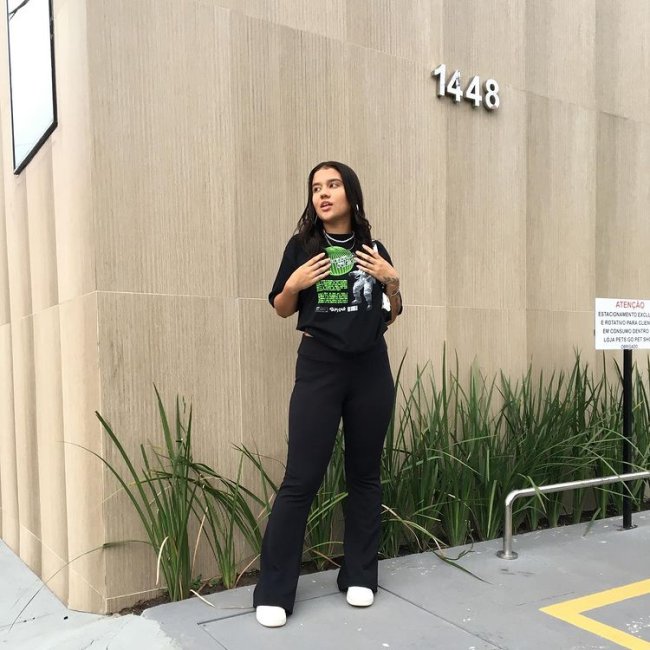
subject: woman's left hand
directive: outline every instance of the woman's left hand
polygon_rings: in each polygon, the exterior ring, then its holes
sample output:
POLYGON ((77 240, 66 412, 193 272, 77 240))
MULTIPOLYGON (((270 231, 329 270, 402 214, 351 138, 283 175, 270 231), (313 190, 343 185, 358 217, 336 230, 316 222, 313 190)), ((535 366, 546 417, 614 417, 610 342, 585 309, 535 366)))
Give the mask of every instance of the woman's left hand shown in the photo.
POLYGON ((399 275, 392 265, 385 260, 380 254, 368 245, 363 244, 363 251, 359 250, 356 254, 356 262, 358 267, 363 271, 369 274, 380 282, 385 285, 394 285, 399 283, 399 275))

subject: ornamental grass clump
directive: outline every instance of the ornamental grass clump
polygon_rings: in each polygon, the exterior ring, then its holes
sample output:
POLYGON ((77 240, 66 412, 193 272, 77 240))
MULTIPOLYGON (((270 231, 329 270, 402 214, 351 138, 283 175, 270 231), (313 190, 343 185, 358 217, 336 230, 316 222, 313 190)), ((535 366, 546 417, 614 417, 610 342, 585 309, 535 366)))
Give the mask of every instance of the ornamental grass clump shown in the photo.
MULTIPOLYGON (((236 586, 239 577, 257 558, 262 540, 257 518, 250 504, 257 502, 257 497, 241 483, 241 477, 244 458, 241 456, 236 480, 226 479, 205 464, 191 462, 192 482, 198 489, 196 501, 193 505, 194 514, 200 522, 199 535, 202 531, 223 585, 227 589, 236 586), (253 555, 240 561, 240 541, 244 541, 247 551, 253 555), (245 569, 239 570, 243 563, 245 569)), ((194 554, 198 549, 198 538, 194 554)))
MULTIPOLYGON (((388 430, 382 468, 384 495, 384 524, 381 550, 385 556, 439 546, 441 540, 450 546, 498 537, 503 531, 504 499, 511 490, 613 474, 621 471, 620 381, 611 386, 604 368, 598 379, 578 355, 570 372, 533 375, 532 367, 514 384, 504 373, 490 381, 473 369, 465 385, 461 384, 458 363, 449 371, 444 354, 441 375, 437 381, 429 365, 418 371, 413 387, 407 392, 400 387, 401 366, 397 384, 401 399, 388 430)), ((561 520, 580 521, 586 511, 601 518, 619 510, 625 485, 595 490, 576 490, 568 494, 541 495, 517 502, 514 514, 514 530, 533 530, 542 525, 556 526, 561 520)), ((647 390, 650 367, 645 378, 637 371, 635 382, 635 468, 648 468, 650 455, 649 429, 650 411, 647 390)), ((630 486, 636 508, 640 507, 644 492, 643 480, 630 486)))
POLYGON ((144 529, 147 541, 157 556, 157 585, 162 575, 171 602, 187 598, 202 581, 192 575, 201 539, 206 543, 215 561, 215 568, 225 588, 234 587, 239 576, 255 560, 261 545, 261 536, 257 518, 250 504, 260 499, 241 484, 242 459, 236 480, 225 478, 203 463, 195 462, 192 456, 192 410, 177 398, 172 430, 159 392, 154 385, 163 433, 164 448, 140 445, 141 466, 138 470, 114 431, 101 414, 95 413, 123 462, 126 472, 95 453, 115 477, 134 508, 144 529), (245 543, 246 550, 254 554, 242 570, 241 541, 245 543))
MULTIPOLYGON (((610 386, 607 400, 602 400, 603 420, 608 419, 608 425, 602 429, 599 441, 599 451, 601 456, 598 460, 601 475, 615 473, 622 470, 622 437, 619 433, 622 429, 622 376, 620 368, 617 362, 615 387, 610 386), (614 458, 613 462, 608 462, 607 458, 614 458)), ((633 378, 632 400, 633 404, 632 448, 633 466, 631 471, 650 470, 650 402, 648 392, 650 381, 650 358, 647 362, 645 376, 636 367, 633 378)), ((644 502, 650 482, 644 479, 632 482, 599 487, 595 490, 599 516, 605 516, 609 512, 621 513, 623 495, 631 495, 634 507, 638 508, 644 502)))
MULTIPOLYGON (((396 376, 395 401, 381 462, 382 514, 381 556, 389 557, 495 538, 503 534, 504 499, 511 490, 621 473, 621 372, 616 365, 615 382, 609 379, 605 362, 597 378, 577 353, 570 372, 533 374, 532 366, 515 382, 502 373, 489 380, 473 367, 466 382, 461 381, 458 360, 450 370, 445 353, 439 374, 428 364, 418 369, 412 386, 404 389, 403 358, 396 376)), ((156 389, 164 440, 163 449, 139 447, 142 467, 139 472, 108 423, 97 415, 125 465, 124 477, 116 467, 101 459, 116 477, 139 516, 172 600, 188 597, 193 584, 192 571, 200 541, 205 539, 225 588, 237 585, 238 577, 260 556, 263 529, 278 488, 268 469, 269 460, 241 445, 237 479, 226 479, 205 464, 194 461, 191 451, 191 407, 186 418, 177 398, 173 432, 156 389), (241 483, 244 463, 252 464, 257 485, 254 489, 241 483), (190 540, 189 525, 199 533, 190 540)), ((513 516, 513 529, 518 532, 620 513, 623 494, 631 494, 635 508, 640 508, 646 495, 647 480, 568 492, 517 500, 513 516)), ((344 436, 340 430, 326 475, 310 510, 306 528, 305 557, 321 569, 335 565, 342 552, 342 505, 345 499, 344 436)), ((633 396, 633 471, 650 468, 650 359, 644 372, 635 370, 633 396)))
MULTIPOLYGON (((571 372, 553 374, 545 381, 543 374, 535 381, 530 369, 520 384, 513 388, 508 380, 501 375, 501 393, 503 397, 504 434, 511 442, 515 471, 521 487, 532 487, 588 478, 594 476, 594 443, 603 425, 597 408, 604 381, 594 382, 578 355, 571 372)), ((544 518, 550 526, 557 526, 561 515, 566 514, 565 495, 561 493, 546 495, 539 493, 536 499, 530 500, 518 514, 514 521, 520 525, 524 520, 527 529, 536 529, 544 518)), ((580 513, 585 494, 577 490, 573 496, 573 510, 580 513)), ((612 460, 606 455, 601 458, 607 463, 612 460)))
POLYGON ((126 478, 118 468, 99 455, 95 454, 113 474, 136 511, 145 531, 148 542, 157 555, 157 584, 162 573, 170 600, 175 601, 189 597, 192 582, 192 566, 189 537, 189 522, 198 504, 197 497, 198 485, 190 480, 191 464, 191 438, 192 416, 190 407, 186 422, 177 397, 173 434, 158 390, 154 386, 164 437, 164 451, 153 447, 149 450, 141 443, 140 448, 142 468, 138 471, 119 439, 106 420, 96 412, 98 418, 126 467, 126 478))

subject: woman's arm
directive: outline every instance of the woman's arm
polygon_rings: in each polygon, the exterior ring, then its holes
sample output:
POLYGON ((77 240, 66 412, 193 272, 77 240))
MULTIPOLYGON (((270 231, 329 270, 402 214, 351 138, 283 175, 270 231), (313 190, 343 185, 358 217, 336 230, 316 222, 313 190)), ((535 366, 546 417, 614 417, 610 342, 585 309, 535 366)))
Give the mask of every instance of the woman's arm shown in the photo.
POLYGON ((388 326, 394 322, 401 311, 402 306, 402 302, 400 290, 400 283, 399 278, 396 274, 394 278, 385 284, 386 288, 385 292, 389 299, 391 310, 391 315, 390 319, 387 323, 388 326))
POLYGON ((278 315, 284 318, 291 316, 297 311, 299 292, 315 284, 320 280, 326 278, 330 272, 330 259, 323 253, 319 253, 304 264, 298 267, 287 280, 282 291, 274 298, 273 305, 278 315))
POLYGON ((286 318, 292 315, 297 311, 298 297, 298 293, 287 288, 288 281, 282 292, 275 297, 273 304, 277 314, 282 317, 286 318))

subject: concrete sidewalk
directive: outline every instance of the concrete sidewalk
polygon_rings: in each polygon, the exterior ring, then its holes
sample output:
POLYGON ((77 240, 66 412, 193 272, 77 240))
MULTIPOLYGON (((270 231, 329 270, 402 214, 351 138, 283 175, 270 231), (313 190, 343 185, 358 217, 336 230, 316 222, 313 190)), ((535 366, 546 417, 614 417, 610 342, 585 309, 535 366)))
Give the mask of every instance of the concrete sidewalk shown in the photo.
POLYGON ((81 650, 91 646, 95 649, 109 648, 113 650, 154 649, 166 650, 182 647, 164 633, 157 622, 132 615, 126 616, 103 616, 78 612, 66 608, 41 581, 4 543, 0 541, 0 648, 14 650, 81 650))
MULTIPOLYGON (((352 609, 336 588, 334 571, 301 576, 294 613, 283 628, 265 629, 256 623, 251 605, 252 586, 207 596, 210 606, 196 598, 149 609, 142 616, 104 617, 68 612, 46 589, 33 601, 10 631, 8 625, 33 587, 35 578, 5 546, 0 554, 0 567, 6 592, 5 564, 17 564, 31 576, 31 585, 9 578, 13 592, 0 597, 0 647, 17 648, 99 648, 163 648, 247 650, 403 649, 480 650, 486 649, 531 650, 562 650, 626 648, 650 650, 650 513, 634 514, 635 530, 619 531, 620 518, 530 533, 514 539, 519 558, 509 562, 495 557, 502 541, 498 540, 477 544, 457 563, 473 575, 443 562, 432 552, 380 562, 380 589, 372 608, 352 609)), ((447 550, 448 557, 456 556, 464 548, 447 550)))

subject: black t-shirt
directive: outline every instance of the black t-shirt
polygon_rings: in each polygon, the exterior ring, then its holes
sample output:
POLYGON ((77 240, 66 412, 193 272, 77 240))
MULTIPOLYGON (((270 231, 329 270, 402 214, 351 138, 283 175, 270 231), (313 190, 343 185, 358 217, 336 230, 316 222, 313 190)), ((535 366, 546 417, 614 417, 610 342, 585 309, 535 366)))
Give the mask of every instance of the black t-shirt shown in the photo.
MULTIPOLYGON (((365 351, 378 342, 387 328, 385 319, 389 313, 382 309, 383 286, 374 278, 356 267, 354 253, 359 247, 348 250, 345 244, 323 247, 331 261, 330 274, 327 278, 300 292, 298 296, 298 316, 297 329, 307 333, 332 348, 345 352, 356 353, 365 351)), ((268 299, 272 306, 275 298, 283 289, 286 282, 295 269, 308 261, 310 257, 299 242, 297 236, 293 236, 286 246, 280 266, 268 299)), ((376 240, 377 252, 392 265, 391 258, 383 245, 376 240)))

